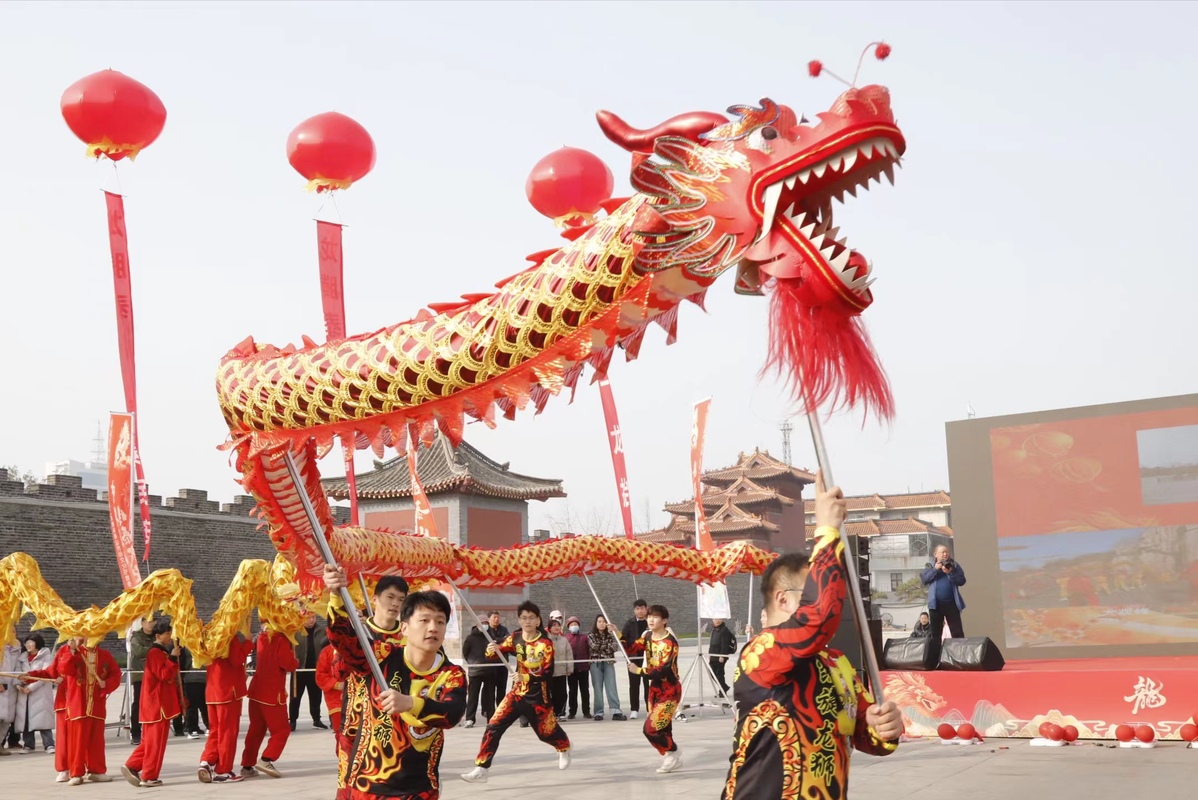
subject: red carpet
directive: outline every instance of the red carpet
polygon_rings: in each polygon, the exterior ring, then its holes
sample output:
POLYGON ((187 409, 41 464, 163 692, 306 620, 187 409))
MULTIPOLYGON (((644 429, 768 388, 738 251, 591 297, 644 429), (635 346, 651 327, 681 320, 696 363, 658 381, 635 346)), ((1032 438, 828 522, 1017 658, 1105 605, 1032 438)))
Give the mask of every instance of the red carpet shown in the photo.
POLYGON ((1010 661, 998 672, 910 672, 882 671, 885 699, 895 701, 903 711, 908 736, 935 736, 938 724, 971 722, 984 737, 1034 737, 1043 720, 1076 725, 1084 738, 1113 738, 1114 727, 1122 723, 1153 725, 1159 738, 1178 739, 1177 730, 1198 712, 1198 656, 1175 657, 1010 661))

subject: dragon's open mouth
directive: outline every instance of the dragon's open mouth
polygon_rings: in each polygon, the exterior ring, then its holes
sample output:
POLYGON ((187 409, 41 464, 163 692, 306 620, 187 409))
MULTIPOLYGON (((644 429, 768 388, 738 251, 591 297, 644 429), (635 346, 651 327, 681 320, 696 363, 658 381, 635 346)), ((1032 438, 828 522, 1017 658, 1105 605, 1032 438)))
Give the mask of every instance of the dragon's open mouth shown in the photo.
POLYGON ((859 135, 831 155, 813 162, 811 153, 800 154, 773 167, 759 177, 754 197, 754 211, 761 214, 762 226, 757 241, 744 258, 766 274, 776 277, 791 277, 800 260, 836 278, 849 294, 864 294, 872 280, 868 263, 854 252, 833 222, 832 200, 843 201, 845 193, 855 196, 858 188, 868 188, 871 181, 880 181, 883 174, 893 183, 893 169, 899 162, 899 146, 887 136, 874 135, 864 139, 859 135), (778 241, 778 232, 785 238, 778 241))

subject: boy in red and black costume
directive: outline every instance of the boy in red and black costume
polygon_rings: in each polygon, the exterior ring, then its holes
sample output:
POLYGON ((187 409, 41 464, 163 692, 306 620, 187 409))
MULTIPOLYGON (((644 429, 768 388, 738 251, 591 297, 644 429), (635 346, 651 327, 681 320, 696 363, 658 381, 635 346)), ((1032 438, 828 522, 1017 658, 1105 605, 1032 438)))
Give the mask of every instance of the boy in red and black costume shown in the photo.
POLYGON ((122 768, 122 773, 127 781, 134 786, 147 787, 161 786, 160 774, 172 719, 182 713, 177 679, 179 672, 178 659, 181 649, 173 642, 171 622, 165 618, 154 623, 152 634, 154 642, 147 654, 140 698, 139 715, 142 728, 142 739, 122 768))
POLYGON ((644 634, 628 646, 627 651, 630 656, 645 654, 643 666, 630 662, 628 666, 630 674, 647 677, 649 681, 647 716, 642 731, 648 741, 664 758, 656 772, 668 773, 682 766, 681 752, 672 736, 672 722, 682 695, 677 666, 679 647, 677 640, 667 629, 669 613, 663 605, 650 605, 647 611, 646 619, 648 626, 644 634))
POLYGON ((550 694, 550 680, 553 674, 554 644, 542 628, 539 607, 530 601, 525 601, 516 609, 521 630, 510 635, 497 645, 494 641, 487 646, 487 655, 500 652, 516 655, 517 671, 512 688, 505 696, 486 727, 474 769, 460 776, 466 782, 486 782, 489 770, 503 734, 519 717, 527 720, 540 740, 554 747, 559 752, 559 769, 566 769, 570 763, 570 741, 557 719, 550 694))
POLYGON ((348 772, 345 796, 352 800, 367 800, 378 796, 420 800, 439 799, 439 762, 444 744, 444 730, 455 726, 465 713, 467 685, 464 669, 451 663, 441 649, 451 610, 447 597, 436 591, 415 592, 406 596, 400 612, 401 630, 406 645, 392 648, 379 663, 388 686, 377 687, 364 652, 337 593, 347 583, 344 571, 334 565, 325 565, 324 582, 333 593, 329 606, 328 636, 348 671, 366 681, 370 700, 362 716, 348 772))
POLYGON ((290 733, 288 706, 287 673, 299 668, 293 645, 284 634, 272 631, 264 625, 256 640, 255 671, 248 688, 249 708, 249 722, 241 760, 241 775, 252 778, 260 773, 276 778, 282 777, 274 762, 281 756, 290 733), (259 750, 269 730, 269 740, 259 759, 259 750))
POLYGON ((233 772, 244 697, 247 692, 245 663, 255 644, 240 632, 229 644, 227 655, 211 662, 206 669, 205 701, 208 707, 209 732, 197 775, 201 782, 234 782, 242 780, 242 776, 233 772))
POLYGON ((743 648, 734 678, 737 720, 733 754, 721 800, 816 800, 846 797, 851 749, 884 756, 894 751, 903 729, 901 715, 893 701, 877 706, 844 655, 827 647, 839 625, 846 591, 843 543, 839 529, 844 522, 847 505, 839 488, 825 489, 822 473, 817 474, 815 505, 817 542, 809 559, 802 553, 781 554, 764 572, 761 583, 766 627, 743 648))
POLYGON ((335 749, 339 762, 349 750, 350 742, 344 738, 342 723, 342 709, 347 671, 335 647, 329 646, 322 649, 317 659, 315 670, 315 682, 322 692, 329 712, 330 725, 335 735, 335 749))
POLYGON ((109 652, 99 647, 87 648, 83 638, 75 638, 66 646, 69 654, 63 674, 67 688, 67 748, 70 785, 78 785, 84 782, 109 782, 112 778, 107 775, 104 738, 104 730, 106 719, 106 699, 121 684, 121 671, 114 658, 109 652))

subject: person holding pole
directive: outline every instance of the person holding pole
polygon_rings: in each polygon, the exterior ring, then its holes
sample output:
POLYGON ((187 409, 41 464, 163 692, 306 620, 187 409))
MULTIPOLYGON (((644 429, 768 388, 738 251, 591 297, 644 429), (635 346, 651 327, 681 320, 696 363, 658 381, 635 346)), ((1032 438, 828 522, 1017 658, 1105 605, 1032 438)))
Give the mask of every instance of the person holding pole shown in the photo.
POLYGON ((722 800, 795 800, 808 797, 846 797, 850 747, 877 756, 894 752, 903 729, 901 714, 893 701, 877 705, 844 655, 827 647, 840 623, 846 592, 845 546, 839 530, 846 516, 847 504, 839 487, 825 488, 822 471, 816 478, 815 516, 817 540, 810 557, 800 553, 782 554, 765 569, 760 584, 766 627, 743 648, 734 681, 736 704, 736 733, 722 800), (801 604, 805 583, 815 584, 817 599, 813 605, 801 604))
POLYGON ((178 644, 173 641, 171 621, 162 617, 154 623, 151 632, 153 643, 146 654, 139 705, 139 714, 142 727, 142 739, 121 769, 123 776, 132 785, 145 788, 161 786, 160 774, 172 720, 182 713, 181 700, 177 687, 178 671, 178 660, 181 650, 178 644))
MULTIPOLYGON (((203 783, 217 782, 221 783, 242 781, 242 774, 233 773, 243 702, 247 692, 246 661, 253 650, 254 644, 246 635, 239 631, 230 642, 226 656, 214 659, 206 668, 205 699, 208 709, 208 734, 198 771, 198 779, 203 783)), ((245 626, 248 631, 248 619, 245 626)))
POLYGON ((244 741, 241 762, 241 774, 247 778, 264 774, 276 779, 282 776, 274 762, 281 756, 289 737, 287 674, 299 667, 291 642, 284 634, 263 625, 255 643, 255 670, 247 691, 249 723, 244 741), (259 751, 269 732, 269 737, 259 759, 259 751))
POLYGON ((677 666, 679 643, 668 629, 669 613, 665 606, 655 604, 647 608, 646 620, 648 627, 644 635, 628 645, 627 651, 630 656, 644 654, 643 666, 629 661, 627 668, 631 674, 646 677, 650 683, 643 733, 649 742, 663 757, 657 773, 668 773, 682 766, 681 752, 672 735, 672 722, 682 695, 677 666))

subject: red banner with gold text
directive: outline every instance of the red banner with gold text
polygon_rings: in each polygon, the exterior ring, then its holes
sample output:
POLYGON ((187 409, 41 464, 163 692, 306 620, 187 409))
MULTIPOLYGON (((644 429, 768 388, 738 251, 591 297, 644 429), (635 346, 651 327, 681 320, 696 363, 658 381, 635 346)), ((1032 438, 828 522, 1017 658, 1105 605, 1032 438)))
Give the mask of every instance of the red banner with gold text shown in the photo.
POLYGON ((343 264, 342 225, 318 220, 318 257, 322 307, 326 329, 326 339, 330 341, 344 339, 346 335, 343 283, 343 264))
MULTIPOLYGON (((127 412, 133 414, 137 413, 134 321, 129 252, 122 195, 105 191, 108 222, 108 230, 113 269, 114 289, 118 330, 118 349, 127 412)), ((152 529, 148 493, 139 449, 136 416, 132 423, 132 450, 144 545, 143 560, 149 560, 152 529)))
POLYGON ((142 582, 134 546, 132 524, 134 503, 133 458, 133 414, 113 412, 110 416, 110 428, 108 442, 108 500, 113 541, 118 566, 124 589, 130 589, 142 582))
POLYGON ((613 465, 625 536, 629 539, 634 539, 632 508, 621 430, 616 405, 608 379, 605 377, 599 380, 599 385, 609 444, 613 465))
POLYGON ((695 501, 695 519, 697 538, 696 545, 698 549, 705 551, 713 550, 713 546, 702 502, 702 462, 706 422, 711 399, 707 398, 695 404, 691 440, 691 470, 695 501))
POLYGON ((407 449, 407 460, 410 478, 414 516, 414 532, 418 535, 439 538, 439 534, 429 501, 418 478, 417 467, 415 438, 407 449))

